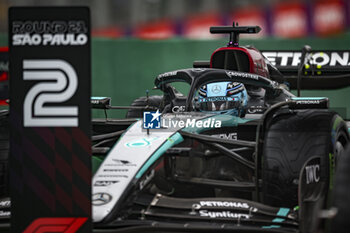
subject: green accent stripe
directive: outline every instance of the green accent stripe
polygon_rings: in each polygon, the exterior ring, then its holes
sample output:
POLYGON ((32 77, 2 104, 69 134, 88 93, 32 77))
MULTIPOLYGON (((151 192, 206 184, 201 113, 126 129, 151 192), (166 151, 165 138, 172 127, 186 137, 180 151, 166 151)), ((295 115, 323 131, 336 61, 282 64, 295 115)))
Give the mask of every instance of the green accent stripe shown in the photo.
POLYGON ((175 145, 183 141, 184 140, 180 133, 177 132, 169 138, 168 137, 167 141, 162 144, 156 151, 147 161, 142 167, 136 175, 136 178, 139 179, 148 169, 160 156, 164 154, 166 150, 175 145))

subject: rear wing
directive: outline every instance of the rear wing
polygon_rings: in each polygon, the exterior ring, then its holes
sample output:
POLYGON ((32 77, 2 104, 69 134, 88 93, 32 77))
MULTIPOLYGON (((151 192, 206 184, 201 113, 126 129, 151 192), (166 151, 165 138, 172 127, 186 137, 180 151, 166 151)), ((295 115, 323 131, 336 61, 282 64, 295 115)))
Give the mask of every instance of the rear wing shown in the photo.
MULTIPOLYGON (((305 64, 302 82, 302 89, 339 89, 350 85, 350 56, 349 58, 350 51, 342 50, 313 50, 310 55, 308 64, 305 64)), ((301 54, 301 50, 269 51, 260 51, 267 59, 273 65, 283 74, 292 89, 296 89, 297 85, 297 80, 298 66, 300 62, 301 54)))
MULTIPOLYGON (((302 89, 337 89, 350 86, 350 50, 314 50, 310 55, 308 64, 305 65, 302 80, 302 89)), ((262 53, 269 62, 281 72, 289 84, 291 89, 297 89, 297 84, 298 66, 300 62, 302 52, 299 50, 285 50, 281 51, 263 50, 262 53)), ((196 68, 210 68, 210 61, 196 61, 192 64, 196 68)), ((271 79, 273 75, 270 71, 271 79)))

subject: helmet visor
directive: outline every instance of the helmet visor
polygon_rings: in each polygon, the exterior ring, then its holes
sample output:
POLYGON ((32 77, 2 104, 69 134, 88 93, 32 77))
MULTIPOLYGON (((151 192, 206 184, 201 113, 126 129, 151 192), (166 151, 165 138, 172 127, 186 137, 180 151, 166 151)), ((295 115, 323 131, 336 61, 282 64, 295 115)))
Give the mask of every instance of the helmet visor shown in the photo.
POLYGON ((203 98, 199 99, 199 108, 203 111, 223 111, 237 108, 240 106, 238 98, 237 99, 232 97, 220 96, 218 97, 211 97, 203 98))

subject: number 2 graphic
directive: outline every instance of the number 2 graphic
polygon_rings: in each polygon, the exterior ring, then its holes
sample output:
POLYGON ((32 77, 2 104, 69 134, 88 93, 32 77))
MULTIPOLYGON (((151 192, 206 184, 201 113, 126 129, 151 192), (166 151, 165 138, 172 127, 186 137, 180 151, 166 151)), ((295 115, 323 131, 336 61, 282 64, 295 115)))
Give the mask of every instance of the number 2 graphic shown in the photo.
POLYGON ((59 106, 59 103, 62 103, 70 99, 76 92, 78 85, 78 80, 77 75, 73 67, 67 61, 56 59, 32 59, 30 60, 23 60, 23 80, 27 80, 40 81, 33 86, 32 86, 25 97, 23 108, 24 116, 24 127, 56 127, 60 126, 65 127, 78 127, 78 106, 59 106), (49 107, 44 105, 48 103, 52 104, 49 107), (52 103, 56 103, 57 105, 53 107, 52 103))

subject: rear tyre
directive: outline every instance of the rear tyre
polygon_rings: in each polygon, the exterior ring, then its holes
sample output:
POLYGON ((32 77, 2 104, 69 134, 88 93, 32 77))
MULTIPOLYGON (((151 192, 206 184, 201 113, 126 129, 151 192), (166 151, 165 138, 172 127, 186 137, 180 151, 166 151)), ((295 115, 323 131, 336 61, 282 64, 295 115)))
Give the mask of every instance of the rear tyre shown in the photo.
POLYGON ((331 221, 331 229, 333 229, 329 232, 336 233, 347 233, 350 228, 350 223, 349 219, 350 213, 350 185, 349 187, 350 181, 350 146, 348 146, 346 150, 342 152, 342 157, 337 161, 339 161, 336 173, 334 190, 333 197, 333 207, 335 207, 337 211, 336 215, 331 221))
POLYGON ((304 110, 277 116, 273 120, 266 131, 262 162, 262 179, 263 181, 262 194, 263 203, 278 207, 282 206, 291 208, 298 205, 298 181, 301 169, 307 160, 313 156, 317 156, 321 158, 321 170, 325 169, 332 177, 335 160, 348 142, 349 138, 345 122, 335 113, 324 110, 304 110))
MULTIPOLYGON (((163 96, 153 95, 155 96, 149 96, 148 99, 148 103, 147 101, 147 97, 140 97, 134 100, 131 106, 144 107, 148 105, 154 107, 159 108, 157 109, 162 109, 162 106, 163 96)), ((142 118, 143 116, 143 112, 146 110, 140 109, 129 109, 126 115, 126 118, 142 118)))

